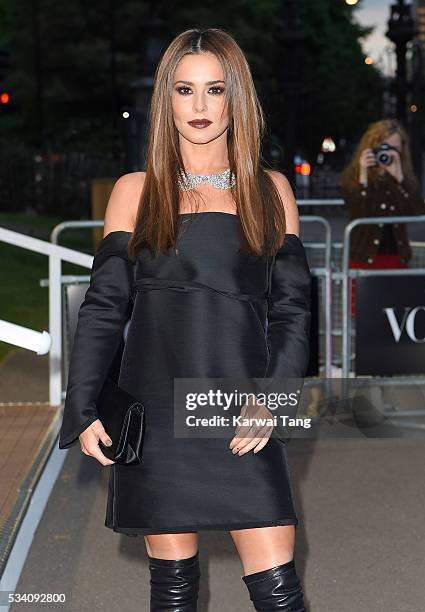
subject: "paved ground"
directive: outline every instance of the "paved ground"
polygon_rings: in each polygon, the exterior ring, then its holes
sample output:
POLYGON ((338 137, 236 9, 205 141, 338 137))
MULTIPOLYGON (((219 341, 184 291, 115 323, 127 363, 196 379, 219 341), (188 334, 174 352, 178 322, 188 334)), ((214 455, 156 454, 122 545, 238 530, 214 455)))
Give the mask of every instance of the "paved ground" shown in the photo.
MULTIPOLYGON (((327 439, 319 441, 292 439, 288 446, 289 457, 300 522, 295 557, 304 585, 309 610, 316 612, 422 612, 425 600, 424 568, 425 550, 425 530, 423 516, 425 501, 423 470, 424 442, 421 438, 351 439, 327 439)), ((84 455, 75 446, 69 453, 36 535, 16 592, 64 592, 69 602, 62 609, 70 612, 98 610, 149 611, 149 575, 143 539, 123 536, 103 527, 108 469, 84 455)), ((244 612, 251 609, 245 586, 241 580, 242 568, 228 532, 200 532, 199 542, 202 577, 200 612, 244 612)), ((12 612, 26 611, 29 607, 14 605, 12 612)))
POLYGON ((14 347, 12 349, 0 363, 0 400, 2 403, 17 402, 48 402, 49 398, 49 359, 48 355, 38 355, 32 351, 14 347))
POLYGON ((8 536, 8 519, 18 496, 22 490, 24 481, 49 431, 58 409, 48 405, 48 358, 22 349, 13 349, 3 360, 0 365, 0 532, 0 539, 8 536))

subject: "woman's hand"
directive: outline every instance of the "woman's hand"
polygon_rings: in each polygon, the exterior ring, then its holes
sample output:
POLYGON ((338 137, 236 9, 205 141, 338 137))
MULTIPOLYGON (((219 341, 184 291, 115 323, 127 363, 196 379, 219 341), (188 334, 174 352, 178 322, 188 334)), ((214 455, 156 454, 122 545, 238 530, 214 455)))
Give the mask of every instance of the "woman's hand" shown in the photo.
POLYGON ((369 167, 377 166, 377 161, 374 153, 373 152, 372 148, 365 148, 361 153, 359 160, 360 169, 359 178, 359 182, 364 183, 362 184, 367 184, 367 172, 369 167))
POLYGON ((377 165, 377 161, 374 153, 373 152, 372 148, 367 148, 362 151, 362 152, 359 159, 360 168, 362 169, 366 169, 369 167, 377 165))
POLYGON ((79 438, 82 452, 87 455, 94 457, 104 466, 114 464, 115 462, 107 458, 102 452, 99 446, 99 441, 100 439, 105 446, 110 446, 112 442, 105 430, 101 421, 97 419, 80 434, 79 438))
POLYGON ((235 433, 237 434, 231 441, 229 447, 233 453, 240 456, 253 449, 255 454, 266 445, 273 430, 274 426, 266 425, 262 425, 260 420, 257 425, 255 419, 268 419, 273 418, 272 414, 264 405, 254 401, 251 405, 244 405, 241 411, 241 415, 242 419, 254 419, 251 425, 241 425, 237 427, 235 433))

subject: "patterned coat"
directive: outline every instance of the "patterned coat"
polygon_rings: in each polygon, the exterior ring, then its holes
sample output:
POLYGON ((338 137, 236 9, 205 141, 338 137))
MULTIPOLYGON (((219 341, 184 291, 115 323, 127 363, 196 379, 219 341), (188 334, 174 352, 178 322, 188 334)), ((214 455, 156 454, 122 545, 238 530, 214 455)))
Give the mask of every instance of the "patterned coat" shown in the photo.
MULTIPOLYGON (((399 215, 425 215, 425 204, 424 197, 417 188, 410 186, 404 179, 399 183, 389 172, 385 172, 372 183, 365 187, 363 184, 358 183, 355 189, 349 191, 343 187, 342 192, 350 221, 359 217, 378 216, 385 217, 399 215)), ((411 257, 411 250, 407 233, 406 223, 394 223, 392 224, 376 224, 357 226, 352 232, 350 242, 350 258, 368 263, 372 263, 378 251, 384 232, 385 225, 392 228, 397 250, 403 263, 407 263, 411 257)))

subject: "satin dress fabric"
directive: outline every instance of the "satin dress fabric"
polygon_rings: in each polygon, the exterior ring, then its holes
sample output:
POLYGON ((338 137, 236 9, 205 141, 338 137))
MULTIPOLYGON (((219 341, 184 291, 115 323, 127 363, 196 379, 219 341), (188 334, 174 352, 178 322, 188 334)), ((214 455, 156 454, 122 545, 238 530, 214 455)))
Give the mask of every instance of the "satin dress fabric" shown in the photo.
POLYGON ((309 347, 311 276, 302 242, 295 234, 286 234, 283 244, 272 259, 245 253, 239 248, 240 222, 238 215, 218 212, 180 213, 177 248, 154 258, 147 249, 141 249, 135 263, 128 259, 126 248, 132 233, 121 231, 110 232, 101 242, 94 259, 90 284, 80 310, 71 358, 59 447, 67 448, 78 442, 78 436, 96 417, 96 400, 108 371, 118 362, 118 384, 145 405, 145 432, 142 463, 135 465, 111 465, 110 470, 105 526, 121 533, 134 534, 177 533, 202 530, 237 529, 277 525, 298 524, 285 439, 272 437, 258 453, 233 454, 228 445, 233 436, 216 438, 179 438, 174 436, 173 393, 174 377, 231 377, 304 377, 308 365, 309 347))

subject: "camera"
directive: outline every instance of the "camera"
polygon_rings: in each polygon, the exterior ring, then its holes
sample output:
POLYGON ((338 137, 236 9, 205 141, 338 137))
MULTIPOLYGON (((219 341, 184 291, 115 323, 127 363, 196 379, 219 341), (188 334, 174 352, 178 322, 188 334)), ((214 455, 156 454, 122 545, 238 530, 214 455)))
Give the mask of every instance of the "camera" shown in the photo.
POLYGON ((398 152, 398 149, 386 143, 384 143, 377 147, 373 148, 372 150, 375 155, 376 161, 383 164, 387 166, 391 165, 393 162, 393 156, 388 151, 394 150, 398 152))

